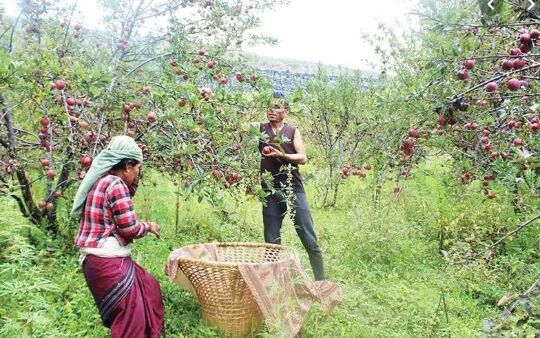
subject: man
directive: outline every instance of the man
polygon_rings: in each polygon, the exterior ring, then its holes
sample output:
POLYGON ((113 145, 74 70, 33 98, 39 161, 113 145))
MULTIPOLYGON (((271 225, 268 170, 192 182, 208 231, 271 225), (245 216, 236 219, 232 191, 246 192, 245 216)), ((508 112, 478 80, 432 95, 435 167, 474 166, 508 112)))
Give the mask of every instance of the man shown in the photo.
POLYGON ((269 172, 272 176, 273 191, 263 180, 263 189, 269 193, 266 199, 266 203, 263 207, 264 236, 267 243, 282 244, 280 235, 282 223, 287 209, 286 194, 293 194, 293 207, 295 229, 302 243, 308 254, 311 266, 316 280, 325 280, 322 254, 313 225, 313 220, 309 208, 298 166, 307 163, 307 158, 305 148, 300 132, 297 128, 284 122, 290 107, 281 93, 275 93, 271 108, 267 110, 266 115, 269 123, 260 123, 260 132, 268 136, 268 140, 260 139, 259 144, 259 150, 263 156, 261 160, 261 173, 269 172))

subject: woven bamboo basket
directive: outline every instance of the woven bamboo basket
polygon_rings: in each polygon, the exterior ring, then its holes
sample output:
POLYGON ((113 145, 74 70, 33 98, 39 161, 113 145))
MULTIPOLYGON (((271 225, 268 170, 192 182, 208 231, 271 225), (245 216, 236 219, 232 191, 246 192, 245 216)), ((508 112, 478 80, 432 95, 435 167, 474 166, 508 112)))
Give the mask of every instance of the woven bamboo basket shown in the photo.
POLYGON ((202 316, 204 324, 216 327, 225 333, 233 337, 244 337, 259 329, 263 323, 263 316, 251 292, 238 269, 238 263, 255 263, 278 262, 281 258, 284 247, 280 245, 261 243, 216 243, 219 261, 212 261, 182 257, 178 259, 178 266, 192 285, 202 309, 202 316))

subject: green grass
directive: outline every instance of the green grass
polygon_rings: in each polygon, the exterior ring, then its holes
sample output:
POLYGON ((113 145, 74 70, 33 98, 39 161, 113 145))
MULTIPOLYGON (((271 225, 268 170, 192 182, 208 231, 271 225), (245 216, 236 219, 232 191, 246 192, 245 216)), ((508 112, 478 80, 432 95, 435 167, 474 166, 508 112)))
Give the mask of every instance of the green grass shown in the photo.
MULTIPOLYGON (((312 308, 299 337, 466 337, 481 336, 483 319, 497 319, 501 310, 496 307, 497 300, 510 289, 522 292, 540 275, 539 257, 533 248, 539 244, 539 225, 534 225, 505 247, 506 255, 496 255, 492 261, 474 260, 457 264, 444 259, 439 253, 439 232, 442 227, 448 237, 443 243, 454 259, 460 252, 451 248, 461 247, 473 250, 480 245, 473 241, 458 242, 457 235, 482 237, 486 226, 508 229, 516 225, 517 219, 504 195, 496 201, 486 201, 476 189, 465 189, 458 193, 444 182, 444 167, 433 166, 425 172, 420 171, 404 184, 402 192, 397 199, 391 182, 383 186, 380 203, 374 204, 368 182, 351 178, 343 190, 338 209, 315 209, 313 182, 309 183, 308 195, 324 255, 328 278, 342 284, 344 303, 326 315, 317 304, 312 308), (443 298, 446 308, 439 308, 443 298)), ((163 266, 171 250, 187 244, 214 241, 262 241, 262 223, 261 208, 258 201, 247 198, 238 203, 228 199, 227 206, 231 212, 229 224, 222 224, 211 206, 188 199, 181 199, 178 230, 175 224, 175 186, 155 173, 146 177, 147 184, 141 188, 135 200, 139 218, 157 221, 162 229, 162 241, 149 236, 135 243, 132 257, 161 281, 166 307, 166 330, 169 337, 220 337, 219 332, 200 324, 200 309, 193 297, 168 281, 163 272, 163 266)), ((75 251, 49 250, 39 251, 31 262, 40 262, 32 278, 50 279, 59 289, 40 292, 39 308, 47 322, 34 335, 74 336, 101 337, 108 333, 100 324, 98 315, 77 263, 75 251)), ((309 269, 308 260, 291 223, 286 221, 283 231, 283 242, 300 253, 304 268, 309 269)), ((16 327, 22 323, 21 318, 1 310, 2 322, 16 327)), ((11 306, 27 312, 33 305, 28 301, 11 306)), ((14 206, 10 201, 7 207, 0 207, 0 216, 14 206)), ((64 233, 73 233, 76 225, 65 229, 64 233)), ((58 243, 48 243, 48 248, 54 247, 58 243)), ((20 224, 25 222, 12 214, 20 224)), ((259 336, 271 336, 263 331, 259 336)))

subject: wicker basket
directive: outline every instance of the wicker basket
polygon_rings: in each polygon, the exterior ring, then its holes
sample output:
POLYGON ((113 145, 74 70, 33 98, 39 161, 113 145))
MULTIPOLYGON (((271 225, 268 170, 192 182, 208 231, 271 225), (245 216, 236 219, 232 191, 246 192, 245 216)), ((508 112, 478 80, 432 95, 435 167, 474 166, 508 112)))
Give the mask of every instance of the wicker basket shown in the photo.
POLYGON ((202 308, 202 317, 205 324, 213 326, 234 337, 244 337, 257 330, 262 326, 263 316, 250 290, 242 277, 238 268, 238 263, 253 263, 278 262, 281 258, 284 247, 280 245, 260 243, 217 243, 217 255, 220 261, 210 261, 206 260, 180 257, 177 265, 191 283, 202 308))

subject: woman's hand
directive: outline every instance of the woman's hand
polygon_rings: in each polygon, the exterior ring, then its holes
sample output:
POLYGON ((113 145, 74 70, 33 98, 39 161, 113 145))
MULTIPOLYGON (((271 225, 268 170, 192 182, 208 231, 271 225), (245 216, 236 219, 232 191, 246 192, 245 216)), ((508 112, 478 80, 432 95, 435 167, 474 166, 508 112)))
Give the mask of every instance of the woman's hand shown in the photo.
POLYGON ((158 225, 156 223, 152 222, 149 222, 147 223, 149 227, 149 232, 154 234, 159 240, 160 237, 160 229, 158 225))

